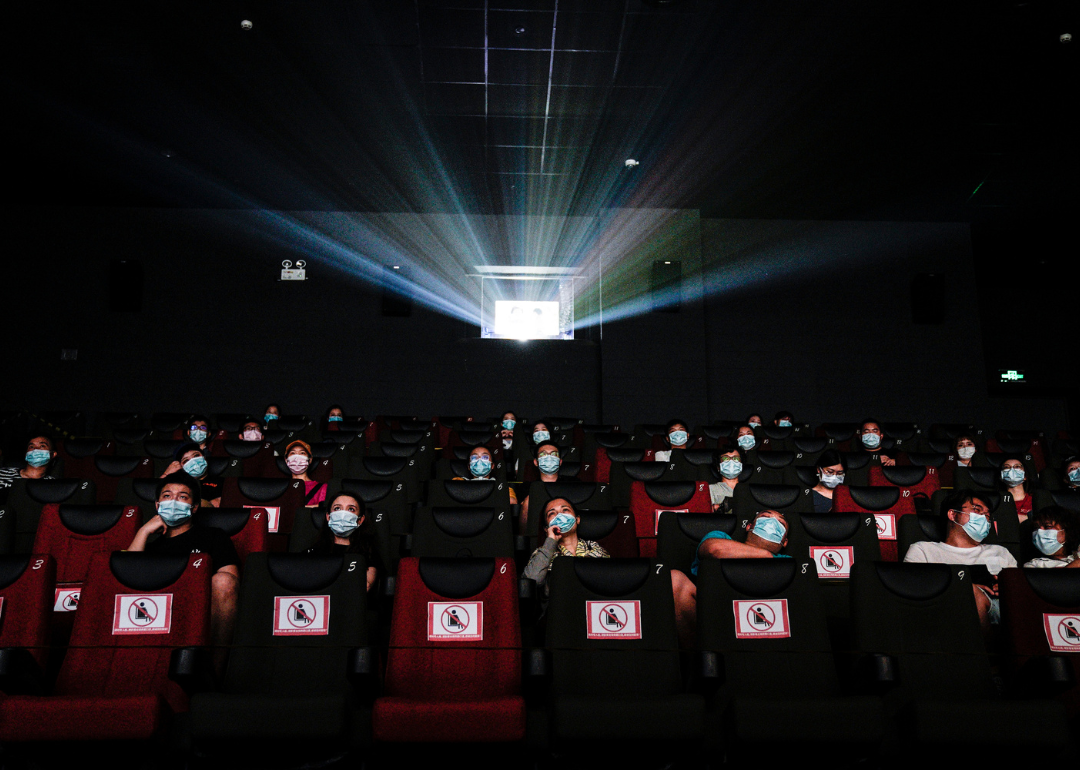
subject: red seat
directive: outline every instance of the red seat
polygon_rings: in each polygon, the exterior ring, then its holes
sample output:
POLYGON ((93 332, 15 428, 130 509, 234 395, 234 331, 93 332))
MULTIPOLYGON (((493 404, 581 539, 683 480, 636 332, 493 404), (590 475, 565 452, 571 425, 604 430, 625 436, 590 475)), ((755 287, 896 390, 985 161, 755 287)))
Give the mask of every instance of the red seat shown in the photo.
POLYGON ((253 478, 241 477, 235 478, 225 477, 220 507, 229 508, 265 508, 269 516, 269 533, 290 534, 296 510, 304 506, 305 484, 299 480, 276 478, 253 478))
POLYGON ((522 740, 525 734, 526 712, 520 688, 520 629, 518 615, 516 570, 512 559, 428 559, 404 558, 399 565, 384 690, 386 695, 374 701, 373 733, 376 740, 398 742, 489 742, 522 740))
POLYGON ((56 575, 55 561, 49 555, 35 554, 34 555, 0 556, 0 648, 20 648, 29 650, 39 665, 44 667, 47 650, 53 591, 56 575))
POLYGON ((97 455, 89 465, 86 477, 93 481, 97 489, 97 502, 107 504, 115 502, 121 478, 153 478, 154 460, 149 457, 129 457, 105 455, 97 455))
POLYGON ((68 650, 51 696, 15 695, 0 701, 0 742, 146 739, 162 732, 171 714, 187 710, 187 695, 168 676, 171 655, 174 648, 206 645, 209 640, 209 622, 211 566, 204 555, 174 556, 127 552, 93 557, 68 650))
POLYGON ((196 514, 196 526, 209 526, 219 528, 228 534, 233 543, 241 562, 241 569, 245 564, 250 553, 273 551, 278 544, 273 542, 269 532, 268 512, 263 508, 219 508, 203 507, 196 514))
POLYGON ((61 442, 57 448, 58 456, 62 463, 64 478, 89 478, 94 459, 99 456, 110 456, 115 454, 116 448, 114 443, 102 438, 73 438, 61 442))
POLYGON ((897 534, 899 530, 899 521, 902 516, 916 513, 913 496, 903 496, 901 487, 889 486, 854 487, 842 485, 836 488, 834 494, 833 511, 839 513, 864 513, 874 515, 877 520, 877 528, 882 560, 896 562, 898 557, 897 534))
POLYGON ((911 465, 898 465, 894 466, 870 466, 870 486, 893 486, 901 488, 901 496, 913 498, 920 496, 924 496, 928 499, 941 488, 940 478, 933 466, 911 465))
POLYGON ((634 480, 631 485, 630 502, 630 511, 633 516, 641 556, 652 557, 656 555, 658 526, 660 513, 666 511, 689 513, 712 513, 712 505, 707 481, 640 481, 634 480))

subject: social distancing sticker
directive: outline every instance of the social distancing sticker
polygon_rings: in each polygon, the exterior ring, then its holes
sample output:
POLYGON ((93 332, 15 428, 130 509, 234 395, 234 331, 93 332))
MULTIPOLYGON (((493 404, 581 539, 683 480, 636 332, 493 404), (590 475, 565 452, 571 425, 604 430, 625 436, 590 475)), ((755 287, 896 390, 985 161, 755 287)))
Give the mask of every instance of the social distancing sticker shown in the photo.
POLYGON ((171 618, 173 603, 173 594, 145 594, 116 595, 112 631, 113 635, 142 634, 168 634, 171 629, 171 618))
POLYGON ((756 601, 744 600, 733 600, 736 638, 742 639, 751 638, 787 638, 791 636, 788 611, 788 604, 786 599, 756 601))
POLYGON ((1062 614, 1044 613, 1044 628, 1050 649, 1056 652, 1067 652, 1080 653, 1080 614, 1062 614))
POLYGON ((429 641, 477 641, 483 639, 483 602, 428 602, 428 613, 427 624, 429 641))
POLYGON ((818 576, 822 578, 849 578, 853 557, 853 546, 810 546, 810 556, 816 562, 818 576))
POLYGON ((315 595, 311 596, 275 596, 274 613, 274 626, 273 635, 328 635, 329 629, 330 595, 315 595))
POLYGON ((689 513, 689 509, 681 509, 659 508, 655 510, 654 531, 654 535, 658 535, 659 521, 661 514, 666 512, 675 513, 689 513))
POLYGON ((4 618, 3 617, 3 615, 4 597, 0 597, 0 619, 4 618))
POLYGON ((896 519, 895 514, 882 513, 875 514, 877 534, 879 540, 896 540, 896 519))
POLYGON ((55 588, 54 597, 54 605, 53 610, 56 612, 73 612, 77 609, 81 594, 81 584, 63 584, 55 588))
POLYGON ((641 624, 640 601, 636 600, 626 601, 586 601, 587 619, 587 639, 641 639, 641 624))
POLYGON ((280 506, 256 506, 246 505, 245 508, 250 509, 261 509, 266 511, 268 522, 268 531, 275 534, 278 530, 281 509, 280 506))

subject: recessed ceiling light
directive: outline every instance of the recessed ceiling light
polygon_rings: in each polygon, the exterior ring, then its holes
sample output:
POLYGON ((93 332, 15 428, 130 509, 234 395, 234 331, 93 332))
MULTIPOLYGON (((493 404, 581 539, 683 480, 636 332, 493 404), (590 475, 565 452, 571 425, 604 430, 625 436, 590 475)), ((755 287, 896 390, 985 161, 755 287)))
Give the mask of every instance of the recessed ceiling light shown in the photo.
POLYGON ((395 265, 394 264, 393 269, 398 270, 401 268, 397 265, 395 265))
POLYGON ((627 158, 624 163, 626 168, 633 168, 639 166, 639 162, 635 159, 631 158, 627 158))
POLYGON ((523 35, 527 32, 526 27, 522 26, 517 26, 514 30, 515 34, 519 35, 523 35))
POLYGON ((253 28, 253 22, 249 20, 245 19, 240 22, 240 26, 242 30, 248 31, 253 28))

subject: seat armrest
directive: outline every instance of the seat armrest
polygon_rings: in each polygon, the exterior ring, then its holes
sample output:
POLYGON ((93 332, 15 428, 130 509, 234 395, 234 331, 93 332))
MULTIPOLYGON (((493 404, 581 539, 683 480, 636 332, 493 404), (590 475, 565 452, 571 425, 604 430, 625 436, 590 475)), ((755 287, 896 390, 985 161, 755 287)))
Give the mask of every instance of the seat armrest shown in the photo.
POLYGON ((348 651, 346 676, 359 697, 365 702, 370 703, 378 692, 378 656, 376 650, 372 647, 353 648, 348 651))
POLYGON ((1009 689, 1019 696, 1024 697, 1047 698, 1055 697, 1071 689, 1077 682, 1069 657, 1061 655, 1031 657, 1014 673, 1009 682, 1009 689))
POLYGON ((690 676, 691 690, 704 695, 709 695, 716 692, 726 679, 725 660, 721 652, 703 650, 695 653, 691 652, 686 653, 691 656, 693 666, 690 676))
POLYGON ((175 682, 189 695, 199 692, 217 689, 217 684, 211 652, 209 648, 203 647, 185 647, 175 649, 171 652, 168 675, 169 679, 175 682))
POLYGON ((27 648, 0 648, 0 691, 8 695, 21 694, 44 694, 47 690, 44 673, 34 657, 27 648))
POLYGON ((523 652, 522 658, 523 670, 523 694, 527 703, 534 704, 542 703, 546 692, 551 671, 550 653, 545 648, 526 648, 523 652))
POLYGON ((884 654, 866 653, 856 658, 854 666, 854 679, 858 691, 865 693, 879 694, 888 691, 899 684, 898 660, 894 655, 884 654))

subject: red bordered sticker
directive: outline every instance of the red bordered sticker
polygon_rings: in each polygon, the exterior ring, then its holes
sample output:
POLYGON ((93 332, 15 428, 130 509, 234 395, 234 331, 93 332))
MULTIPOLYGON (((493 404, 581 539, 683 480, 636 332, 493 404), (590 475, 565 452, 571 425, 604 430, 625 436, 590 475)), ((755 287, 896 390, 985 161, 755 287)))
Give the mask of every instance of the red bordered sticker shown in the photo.
POLYGON ((429 641, 478 641, 483 639, 483 602, 428 602, 427 637, 429 641))
POLYGON ((787 638, 791 637, 788 610, 788 603, 786 599, 756 601, 746 600, 733 600, 733 609, 735 620, 735 634, 737 639, 754 638, 787 638))
POLYGON ((329 635, 330 596, 326 595, 316 595, 312 596, 275 596, 273 635, 329 635))
POLYGON ((817 567, 818 576, 822 578, 832 578, 845 579, 850 577, 850 572, 853 561, 853 546, 810 546, 810 555, 817 567))
POLYGON ((278 530, 281 508, 278 506, 259 506, 245 505, 244 508, 249 509, 263 509, 267 512, 268 522, 268 531, 275 534, 278 530))
POLYGON ((54 605, 53 610, 56 612, 73 612, 77 609, 81 594, 81 584, 64 584, 55 588, 54 595, 54 605))
POLYGON ((173 604, 173 594, 131 594, 115 596, 114 614, 112 635, 146 634, 168 634, 171 629, 171 616, 173 604))
POLYGON ((655 510, 654 531, 654 535, 658 535, 658 531, 660 515, 665 512, 678 513, 689 513, 689 509, 681 509, 659 508, 655 510))
POLYGON ((1074 614, 1064 614, 1044 613, 1044 628, 1050 649, 1056 652, 1065 652, 1080 653, 1080 615, 1074 614))
POLYGON ((641 639, 641 624, 640 601, 635 600, 627 601, 587 601, 587 639, 641 639))
POLYGON ((885 513, 875 513, 877 535, 879 540, 896 540, 895 514, 885 513))

